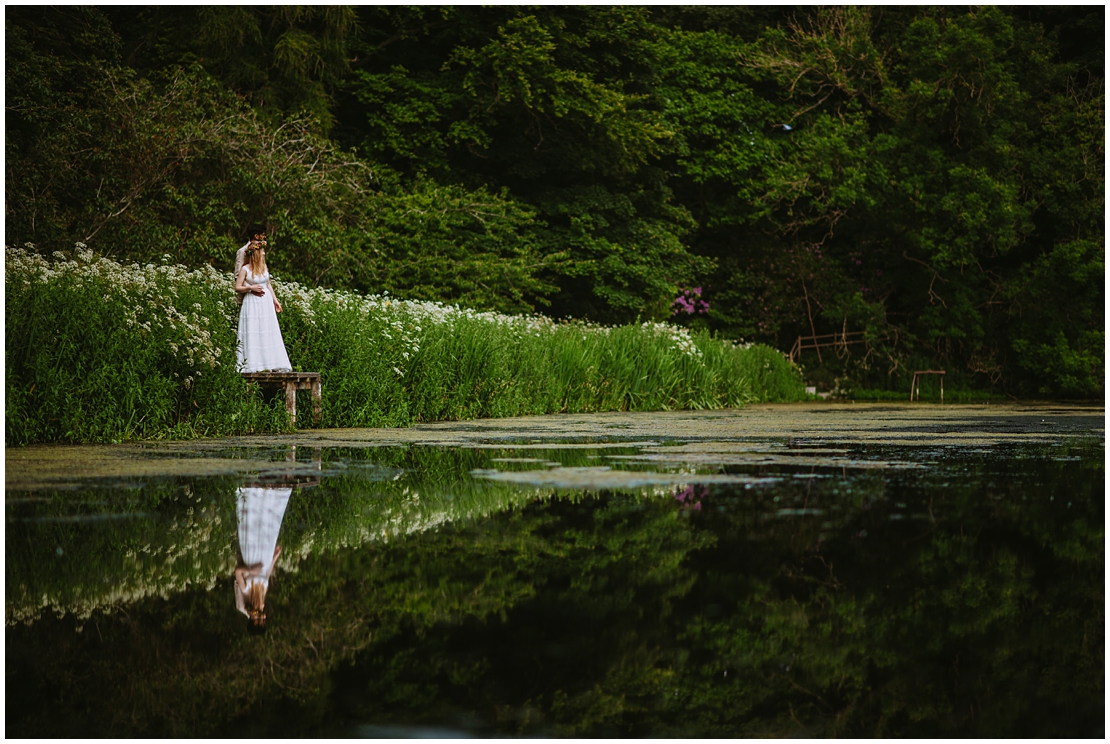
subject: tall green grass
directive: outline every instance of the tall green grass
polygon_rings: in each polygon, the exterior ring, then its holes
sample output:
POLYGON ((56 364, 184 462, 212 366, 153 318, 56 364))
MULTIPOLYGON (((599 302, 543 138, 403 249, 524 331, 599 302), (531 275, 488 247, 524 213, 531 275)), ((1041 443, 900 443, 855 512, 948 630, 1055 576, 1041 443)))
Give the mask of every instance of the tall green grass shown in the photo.
MULTIPOLYGON (((401 426, 418 422, 534 414, 734 407, 753 402, 801 400, 804 396, 801 375, 779 352, 764 346, 743 347, 667 324, 655 323, 611 327, 579 322, 557 322, 541 316, 514 316, 275 282, 275 290, 285 309, 279 318, 294 369, 322 373, 324 427, 401 426)), ((6 249, 6 443, 116 441, 146 438, 177 438, 285 431, 291 427, 279 401, 267 402, 245 385, 234 367, 238 313, 230 277, 208 266, 194 271, 170 264, 124 265, 94 254, 79 243, 72 257, 57 251, 52 261, 24 249, 6 249)))

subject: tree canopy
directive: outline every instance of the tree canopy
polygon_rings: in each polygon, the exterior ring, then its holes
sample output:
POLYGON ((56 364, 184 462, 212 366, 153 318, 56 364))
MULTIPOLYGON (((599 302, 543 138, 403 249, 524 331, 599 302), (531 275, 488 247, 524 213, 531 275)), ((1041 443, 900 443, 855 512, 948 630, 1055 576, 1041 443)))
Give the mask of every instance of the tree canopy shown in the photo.
POLYGON ((1103 8, 841 7, 417 6, 24 7, 9 8, 6 18, 6 242, 49 252, 81 241, 106 254, 141 261, 168 253, 182 263, 227 266, 249 223, 266 221, 275 241, 275 268, 287 277, 321 284, 499 309, 614 322, 665 318, 788 349, 798 336, 862 331, 866 345, 828 366, 862 384, 890 386, 912 367, 943 366, 968 384, 1017 395, 1100 395, 1104 365, 1103 8))

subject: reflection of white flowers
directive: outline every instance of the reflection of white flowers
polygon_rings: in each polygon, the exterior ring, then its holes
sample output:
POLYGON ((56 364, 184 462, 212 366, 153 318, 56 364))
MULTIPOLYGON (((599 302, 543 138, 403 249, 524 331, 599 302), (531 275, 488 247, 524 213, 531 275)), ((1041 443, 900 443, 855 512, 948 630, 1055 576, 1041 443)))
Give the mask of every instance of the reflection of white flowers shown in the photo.
MULTIPOLYGON (((84 564, 73 574, 66 572, 65 580, 51 581, 41 590, 32 582, 9 581, 6 588, 5 624, 31 623, 46 614, 73 615, 79 620, 89 619, 95 612, 109 612, 149 597, 168 598, 190 589, 213 590, 218 584, 228 582, 236 566, 235 520, 225 523, 219 508, 186 486, 173 500, 190 505, 159 524, 159 529, 144 530, 145 538, 127 546, 108 549, 97 561, 84 564)), ((418 489, 405 483, 400 473, 390 480, 375 482, 375 487, 350 500, 347 510, 308 527, 306 533, 283 536, 281 572, 296 572, 299 560, 313 554, 322 555, 436 529, 445 524, 466 522, 523 506, 535 500, 552 498, 553 489, 525 489, 469 483, 418 489)))
POLYGON ((112 581, 92 585, 56 586, 38 596, 32 596, 27 585, 8 585, 5 619, 8 626, 21 622, 30 623, 50 610, 59 616, 71 613, 81 620, 91 617, 94 611, 104 611, 114 607, 123 607, 150 596, 168 597, 193 587, 213 588, 219 580, 233 572, 236 558, 233 546, 226 531, 220 529, 223 521, 215 508, 208 506, 201 510, 192 510, 162 525, 156 542, 139 545, 113 555, 114 560, 104 564, 111 571, 112 581))

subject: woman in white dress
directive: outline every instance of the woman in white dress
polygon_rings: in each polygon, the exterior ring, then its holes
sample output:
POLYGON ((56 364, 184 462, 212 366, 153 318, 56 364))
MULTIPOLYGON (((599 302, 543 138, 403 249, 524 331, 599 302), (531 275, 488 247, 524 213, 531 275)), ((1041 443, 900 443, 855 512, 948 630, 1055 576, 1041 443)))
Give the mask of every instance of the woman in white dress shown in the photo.
POLYGON ((276 313, 281 312, 282 308, 272 289, 265 254, 266 243, 264 234, 256 234, 244 251, 244 264, 237 268, 235 290, 242 297, 238 333, 238 367, 240 372, 249 373, 270 371, 279 372, 290 372, 291 366, 278 325, 276 313))
POLYGON ((234 573, 236 608, 248 618, 248 632, 261 634, 266 628, 265 601, 271 576, 281 551, 278 541, 283 517, 292 491, 291 487, 276 488, 257 486, 244 486, 237 489, 237 515, 239 546, 239 559, 234 573))

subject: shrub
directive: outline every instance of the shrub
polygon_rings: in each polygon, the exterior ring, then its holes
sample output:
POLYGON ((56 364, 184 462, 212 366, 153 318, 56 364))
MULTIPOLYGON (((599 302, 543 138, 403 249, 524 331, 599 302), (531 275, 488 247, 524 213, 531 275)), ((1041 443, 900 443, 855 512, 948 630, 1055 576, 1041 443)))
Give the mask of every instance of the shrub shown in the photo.
MULTIPOLYGON (((803 399, 800 373, 778 351, 762 346, 743 347, 661 322, 608 327, 584 322, 557 322, 539 315, 509 315, 429 302, 405 301, 274 280, 275 292, 285 307, 279 321, 294 368, 321 372, 323 426, 404 426, 415 422, 546 413, 732 407, 755 401, 803 399)), ((169 264, 124 265, 95 254, 79 243, 73 258, 57 251, 54 262, 23 249, 6 249, 7 443, 105 441, 159 437, 183 438, 285 430, 289 425, 279 401, 267 404, 254 392, 248 392, 236 370, 237 312, 231 278, 208 266, 195 270, 169 264)))

